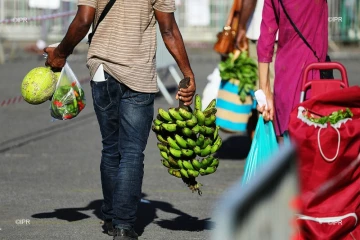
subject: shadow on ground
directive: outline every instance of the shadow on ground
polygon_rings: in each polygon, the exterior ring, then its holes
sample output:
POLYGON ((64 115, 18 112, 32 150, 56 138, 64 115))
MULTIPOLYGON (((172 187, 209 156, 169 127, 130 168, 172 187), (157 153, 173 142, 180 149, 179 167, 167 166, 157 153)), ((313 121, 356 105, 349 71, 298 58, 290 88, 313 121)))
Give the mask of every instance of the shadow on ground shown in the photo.
POLYGON ((246 158, 249 152, 251 144, 251 140, 249 136, 245 135, 244 136, 240 135, 229 136, 226 140, 224 140, 221 147, 215 155, 215 157, 222 159, 235 160, 242 160, 246 158))
MULTIPOLYGON (((214 224, 210 219, 205 219, 201 220, 175 208, 169 203, 161 201, 147 200, 144 198, 148 195, 143 194, 141 202, 139 206, 137 220, 135 228, 136 232, 141 236, 147 226, 153 222, 163 228, 178 231, 200 231, 213 228, 214 224), (178 216, 170 220, 166 219, 158 219, 157 212, 158 210, 178 215, 178 216)), ((102 219, 101 211, 102 199, 93 201, 85 207, 75 208, 68 208, 56 209, 52 212, 40 213, 32 215, 33 218, 43 219, 54 218, 70 222, 79 221, 90 218, 90 216, 81 212, 86 211, 93 210, 93 214, 100 219, 102 219)), ((105 229, 103 225, 103 233, 105 233, 105 229)))
POLYGON ((256 109, 251 111, 251 115, 248 121, 246 129, 246 134, 240 135, 234 134, 223 141, 222 145, 218 152, 214 155, 220 159, 224 159, 239 160, 246 159, 249 153, 251 146, 252 142, 252 138, 254 135, 258 119, 258 114, 256 109))
POLYGON ((99 200, 95 200, 90 203, 85 207, 79 208, 68 208, 56 209, 52 212, 40 213, 32 215, 33 218, 45 219, 48 218, 55 218, 66 221, 71 222, 83 220, 89 218, 90 218, 90 216, 81 212, 86 211, 93 210, 94 215, 95 215, 100 218, 101 214, 100 208, 103 201, 99 200))
POLYGON ((181 211, 175 208, 169 203, 161 201, 145 200, 146 194, 143 194, 143 199, 140 205, 138 213, 138 219, 136 229, 139 234, 144 232, 145 227, 154 221, 154 223, 158 225, 162 228, 168 229, 176 231, 199 231, 212 229, 214 227, 214 223, 208 219, 199 219, 181 211), (164 212, 171 213, 177 215, 176 217, 170 220, 168 219, 158 219, 157 212, 159 210, 164 212))

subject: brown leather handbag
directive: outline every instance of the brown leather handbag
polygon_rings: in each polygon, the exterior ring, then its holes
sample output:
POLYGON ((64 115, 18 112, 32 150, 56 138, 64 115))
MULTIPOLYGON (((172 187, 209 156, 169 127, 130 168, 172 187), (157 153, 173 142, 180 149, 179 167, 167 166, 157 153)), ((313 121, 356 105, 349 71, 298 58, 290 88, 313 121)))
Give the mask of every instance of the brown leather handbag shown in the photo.
POLYGON ((240 10, 242 6, 242 0, 234 0, 233 4, 231 9, 227 20, 222 32, 218 32, 217 37, 218 39, 213 48, 216 52, 222 55, 226 55, 233 51, 237 32, 240 14, 240 10))

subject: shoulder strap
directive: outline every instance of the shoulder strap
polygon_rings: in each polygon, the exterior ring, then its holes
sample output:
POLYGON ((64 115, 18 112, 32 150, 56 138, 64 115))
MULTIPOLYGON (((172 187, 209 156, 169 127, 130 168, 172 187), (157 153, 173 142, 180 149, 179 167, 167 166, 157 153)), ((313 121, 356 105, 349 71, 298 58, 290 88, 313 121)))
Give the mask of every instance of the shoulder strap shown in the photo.
POLYGON ((286 16, 295 30, 299 36, 307 46, 313 53, 316 58, 317 58, 318 62, 320 62, 320 58, 317 56, 316 52, 307 41, 296 26, 294 22, 293 22, 285 8, 282 0, 279 0, 280 4, 281 5, 286 16))
POLYGON ((95 33, 100 23, 105 17, 110 10, 113 5, 114 4, 116 0, 109 0, 109 1, 102 12, 96 25, 94 29, 90 35, 89 33, 88 42, 90 45, 91 41, 91 40, 95 33))
POLYGON ((241 8, 241 2, 239 2, 243 0, 234 0, 233 3, 232 7, 231 8, 226 22, 225 27, 230 27, 232 24, 233 18, 235 14, 235 12, 239 11, 240 6, 241 8))
POLYGON ((273 9, 277 24, 279 24, 279 13, 276 12, 276 8, 274 2, 274 0, 271 1, 271 2, 273 9))

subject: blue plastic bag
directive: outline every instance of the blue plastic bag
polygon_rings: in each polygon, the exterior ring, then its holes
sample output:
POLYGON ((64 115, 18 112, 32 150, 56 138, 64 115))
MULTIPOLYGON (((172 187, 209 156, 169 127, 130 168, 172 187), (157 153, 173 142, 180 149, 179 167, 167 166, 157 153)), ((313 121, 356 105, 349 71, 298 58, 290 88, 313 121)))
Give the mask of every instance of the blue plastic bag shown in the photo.
POLYGON ((257 124, 251 146, 250 151, 247 157, 245 164, 244 174, 242 178, 242 184, 244 185, 248 183, 256 174, 257 170, 269 160, 271 155, 278 150, 278 145, 273 125, 271 121, 265 122, 262 115, 260 115, 257 124))

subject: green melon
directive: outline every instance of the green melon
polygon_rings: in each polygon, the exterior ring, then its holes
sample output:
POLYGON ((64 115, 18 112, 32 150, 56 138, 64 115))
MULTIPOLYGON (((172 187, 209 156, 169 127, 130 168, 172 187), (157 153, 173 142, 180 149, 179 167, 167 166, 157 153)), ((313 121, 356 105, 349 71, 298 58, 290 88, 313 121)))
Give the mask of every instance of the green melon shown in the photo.
POLYGON ((59 80, 61 73, 62 72, 54 72, 56 80, 57 82, 59 80))
POLYGON ((53 72, 50 68, 44 67, 38 67, 31 70, 24 78, 22 82, 21 89, 21 93, 25 101, 31 104, 40 104, 50 99, 54 92, 56 87, 57 80, 53 72))

